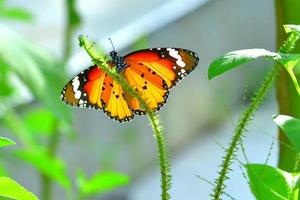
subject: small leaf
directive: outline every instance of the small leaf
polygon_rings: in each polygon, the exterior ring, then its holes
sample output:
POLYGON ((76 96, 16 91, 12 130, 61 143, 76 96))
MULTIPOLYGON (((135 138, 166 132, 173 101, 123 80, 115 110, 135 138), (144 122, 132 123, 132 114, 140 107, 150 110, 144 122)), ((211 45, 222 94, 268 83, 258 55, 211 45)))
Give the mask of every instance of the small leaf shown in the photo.
POLYGON ((40 134, 45 134, 49 135, 54 133, 56 129, 57 124, 57 120, 50 111, 41 108, 39 109, 38 109, 31 111, 24 116, 24 122, 29 130, 33 133, 40 134))
POLYGON ((246 50, 242 50, 230 52, 214 60, 210 66, 208 71, 208 75, 209 79, 211 79, 231 69, 239 66, 240 65, 261 57, 269 57, 275 60, 279 59, 280 55, 276 53, 268 51, 264 49, 244 49, 246 50))
POLYGON ((120 173, 114 172, 102 172, 95 175, 89 180, 85 180, 82 173, 78 174, 77 178, 79 186, 80 192, 85 195, 91 195, 96 193, 100 193, 110 191, 117 188, 118 187, 122 186, 127 185, 129 181, 129 177, 126 175, 120 173))
POLYGON ((0 7, 0 18, 2 17, 4 18, 17 20, 24 21, 31 21, 32 19, 32 15, 27 11, 22 9, 16 8, 6 8, 0 7))
POLYGON ((299 63, 300 59, 300 54, 284 54, 280 53, 280 57, 279 62, 287 69, 292 69, 299 63))
POLYGON ((285 32, 287 33, 291 33, 292 32, 300 34, 300 26, 298 25, 284 25, 285 32))
POLYGON ((13 180, 7 177, 0 177, 0 196, 14 199, 19 200, 38 200, 38 198, 32 193, 28 191, 22 186, 13 180))
POLYGON ((56 158, 50 158, 43 150, 37 149, 33 149, 35 150, 27 151, 21 151, 17 152, 17 156, 23 160, 31 164, 32 165, 41 172, 46 175, 57 181, 60 185, 67 189, 71 188, 70 187, 70 181, 68 176, 67 175, 66 169, 64 165, 63 161, 56 158))
POLYGON ((291 78, 296 90, 300 96, 300 87, 297 78, 295 74, 296 70, 294 70, 295 66, 297 66, 299 64, 300 58, 300 54, 279 54, 281 55, 281 59, 279 59, 279 62, 284 66, 291 78))
POLYGON ((289 139, 292 144, 297 151, 300 152, 300 120, 289 116, 283 115, 276 115, 274 116, 273 117, 273 121, 279 126, 289 139))
POLYGON ((293 176, 290 174, 279 169, 270 166, 259 164, 249 164, 245 165, 249 179, 252 193, 254 194, 257 200, 288 200, 293 198, 291 198, 293 191, 293 176))
POLYGON ((14 145, 15 143, 15 142, 7 138, 1 137, 0 138, 0 147, 9 146, 10 145, 14 145))

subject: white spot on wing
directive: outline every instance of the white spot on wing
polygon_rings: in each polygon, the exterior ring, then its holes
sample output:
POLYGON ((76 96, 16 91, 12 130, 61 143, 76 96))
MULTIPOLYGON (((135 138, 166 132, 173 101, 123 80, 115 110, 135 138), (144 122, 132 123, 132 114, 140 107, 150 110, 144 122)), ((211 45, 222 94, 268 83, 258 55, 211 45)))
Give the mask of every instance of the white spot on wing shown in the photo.
POLYGON ((80 99, 81 95, 81 91, 77 90, 75 93, 75 95, 74 95, 76 99, 80 99))
POLYGON ((74 94, 74 96, 76 99, 80 99, 81 95, 81 91, 79 90, 78 90, 80 83, 79 78, 77 75, 72 81, 73 90, 74 94))
POLYGON ((176 63, 177 65, 183 68, 183 66, 184 68, 186 64, 181 60, 177 60, 176 63))
POLYGON ((174 58, 177 59, 176 62, 177 65, 183 68, 183 66, 184 68, 186 64, 184 63, 181 56, 179 55, 177 50, 171 48, 167 48, 168 52, 169 50, 169 55, 174 58))

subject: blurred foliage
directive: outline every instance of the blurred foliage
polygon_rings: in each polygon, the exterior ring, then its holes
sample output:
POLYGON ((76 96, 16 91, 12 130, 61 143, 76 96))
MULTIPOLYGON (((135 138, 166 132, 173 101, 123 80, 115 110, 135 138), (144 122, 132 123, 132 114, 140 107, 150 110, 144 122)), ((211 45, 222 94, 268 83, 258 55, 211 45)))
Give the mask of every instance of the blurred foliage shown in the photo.
POLYGON ((31 150, 18 151, 17 150, 16 155, 21 159, 31 164, 32 165, 43 174, 47 175, 47 176, 56 181, 62 186, 67 189, 71 188, 70 187, 70 181, 68 175, 67 177, 67 172, 64 161, 61 160, 57 158, 53 158, 48 155, 41 149, 29 149, 31 150))
POLYGON ((149 40, 147 35, 146 35, 142 37, 140 37, 137 41, 136 40, 132 46, 132 51, 136 51, 141 49, 145 49, 145 48, 149 47, 149 40))
POLYGON ((81 19, 79 13, 77 11, 76 7, 75 3, 76 5, 76 0, 67 0, 68 4, 67 2, 67 6, 68 12, 67 10, 69 22, 68 21, 67 25, 68 23, 73 31, 80 25, 81 21, 81 19))
POLYGON ((0 147, 9 146, 10 145, 14 145, 15 143, 15 142, 7 138, 1 137, 0 138, 0 147))
POLYGON ((39 109, 33 109, 29 112, 28 112, 24 115, 23 120, 26 126, 32 134, 37 134, 50 135, 54 133, 56 131, 58 123, 58 119, 53 116, 52 112, 49 111, 49 110, 41 108, 37 108, 39 109))
POLYGON ((129 182, 129 177, 126 175, 120 173, 114 172, 100 172, 96 174, 91 178, 87 180, 82 172, 78 172, 77 177, 77 183, 80 195, 83 196, 88 196, 93 195, 97 193, 101 193, 110 191, 117 188, 121 186, 127 185, 129 182))
POLYGON ((0 196, 5 197, 6 197, 18 200, 38 200, 38 199, 35 195, 28 191, 23 187, 13 180, 7 177, 0 177, 0 196))
MULTIPOLYGON (((40 47, 33 42, 24 38, 16 32, 5 26, 0 23, 0 123, 6 127, 16 138, 20 146, 13 150, 15 154, 10 154, 31 165, 39 174, 41 178, 41 199, 46 200, 50 200, 52 191, 51 182, 56 181, 69 195, 73 187, 68 173, 67 163, 56 156, 60 142, 60 136, 66 133, 74 133, 71 123, 72 121, 70 109, 62 103, 59 97, 62 89, 67 80, 66 69, 66 63, 71 53, 71 43, 74 32, 80 24, 81 20, 79 14, 76 9, 76 0, 66 0, 66 16, 65 39, 64 43, 65 49, 64 55, 62 59, 58 59, 45 49, 40 47)), ((85 198, 93 194, 111 190, 128 183, 128 177, 124 175, 112 172, 110 173, 103 173, 99 172, 89 180, 81 176, 78 190, 83 194, 85 198)), ((3 182, 0 181, 0 195, 17 199, 37 199, 34 195, 27 191, 20 185, 8 178, 4 177, 3 182)), ((8 8, 5 3, 5 0, 0 0, 0 19, 6 19, 22 21, 29 21, 33 19, 31 14, 24 10, 19 8, 8 8)), ((14 144, 14 142, 6 138, 0 137, 0 147, 14 144)), ((6 174, 6 169, 0 162, 0 175, 6 174)))
POLYGON ((47 107, 53 113, 59 118, 63 120, 71 121, 68 108, 61 103, 59 97, 61 89, 66 79, 66 74, 63 69, 62 64, 55 59, 50 53, 19 36, 18 34, 6 27, 0 25, 1 32, 0 33, 0 42, 1 46, 0 51, 0 59, 5 65, 9 66, 9 69, 25 84, 35 97, 37 99, 47 107), (51 87, 48 86, 51 82, 51 87))
POLYGON ((6 2, 6 0, 0 0, 0 20, 1 18, 8 19, 22 21, 31 21, 33 18, 31 14, 27 11, 21 8, 7 8, 5 4, 6 2))
MULTIPOLYGON (((28 191, 23 187, 13 180, 7 177, 1 176, 3 174, 4 170, 4 169, 1 168, 2 166, 0 168, 0 196, 5 197, 6 197, 18 200, 36 200, 38 199, 35 195, 28 191)), ((11 140, 6 138, 0 137, 0 147, 2 147, 15 144, 15 142, 11 140)))

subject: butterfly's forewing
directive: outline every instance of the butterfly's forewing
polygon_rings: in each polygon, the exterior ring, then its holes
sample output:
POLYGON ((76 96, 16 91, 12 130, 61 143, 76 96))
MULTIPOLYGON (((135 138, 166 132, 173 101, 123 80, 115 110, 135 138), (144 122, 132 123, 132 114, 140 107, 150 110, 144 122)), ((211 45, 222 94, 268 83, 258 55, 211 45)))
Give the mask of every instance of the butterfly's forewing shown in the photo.
POLYGON ((135 63, 140 65, 144 65, 152 71, 157 74, 164 79, 168 87, 171 88, 176 85, 179 81, 192 71, 197 66, 199 59, 197 54, 192 51, 184 49, 176 48, 155 48, 151 49, 147 49, 141 50, 128 54, 125 58, 125 62, 130 66, 135 63))
MULTIPOLYGON (((124 75, 130 85, 135 88, 142 96, 144 100, 148 102, 150 109, 154 110, 159 110, 165 103, 169 93, 168 89, 174 87, 179 81, 193 70, 197 66, 199 59, 196 53, 188 50, 176 48, 156 48, 154 49, 147 49, 134 52, 125 56, 125 61, 128 66, 124 71, 124 75)), ((140 106, 135 98, 132 97, 127 99, 130 107, 136 114, 145 114, 145 111, 140 106)))
POLYGON ((103 109, 106 114, 111 118, 121 122, 128 121, 133 118, 133 114, 130 110, 123 96, 123 91, 120 85, 113 81, 111 77, 104 72, 97 66, 91 66, 73 78, 64 88, 61 94, 62 100, 67 104, 73 106, 85 108, 103 109))
POLYGON ((72 106, 85 108, 102 109, 102 103, 100 97, 101 93, 101 89, 106 75, 101 69, 94 65, 86 69, 69 81, 67 85, 63 89, 61 95, 61 99, 67 104, 72 106))

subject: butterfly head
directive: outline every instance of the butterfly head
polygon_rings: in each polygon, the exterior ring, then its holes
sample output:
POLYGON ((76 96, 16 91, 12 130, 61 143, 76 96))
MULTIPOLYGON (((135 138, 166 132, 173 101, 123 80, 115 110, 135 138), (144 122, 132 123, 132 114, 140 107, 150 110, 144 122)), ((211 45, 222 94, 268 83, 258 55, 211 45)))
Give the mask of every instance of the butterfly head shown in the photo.
POLYGON ((119 72, 124 69, 125 69, 127 65, 124 60, 124 57, 120 56, 118 56, 117 52, 113 50, 113 52, 112 50, 109 54, 112 60, 111 59, 112 63, 116 66, 117 71, 119 72))
POLYGON ((116 60, 117 56, 118 58, 117 52, 113 50, 114 51, 110 51, 109 56, 110 56, 112 60, 116 60))

